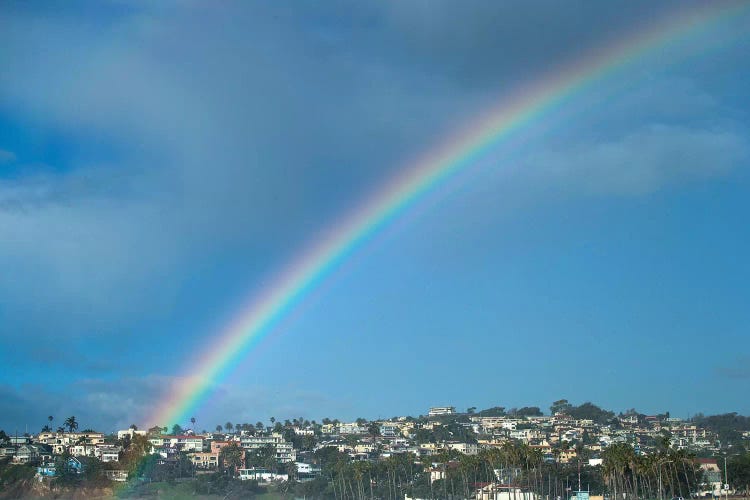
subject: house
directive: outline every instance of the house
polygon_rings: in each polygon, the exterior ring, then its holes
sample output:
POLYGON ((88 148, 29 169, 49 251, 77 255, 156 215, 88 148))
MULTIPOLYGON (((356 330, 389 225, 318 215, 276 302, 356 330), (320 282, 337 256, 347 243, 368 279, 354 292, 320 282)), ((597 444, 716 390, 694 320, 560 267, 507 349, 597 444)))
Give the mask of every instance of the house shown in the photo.
POLYGON ((52 447, 52 451, 56 454, 61 454, 68 450, 71 446, 83 446, 77 450, 80 456, 84 456, 88 455, 88 447, 94 447, 105 443, 104 434, 92 431, 86 432, 44 432, 37 435, 35 442, 48 445, 52 447))
POLYGON ((84 462, 81 458, 77 457, 70 457, 67 464, 69 468, 77 473, 82 473, 85 467, 84 462))
POLYGON ((703 474, 703 482, 701 485, 701 496, 706 496, 710 494, 714 496, 720 496, 722 493, 722 471, 715 458, 697 458, 696 460, 703 474))
POLYGON ((355 421, 351 423, 343 423, 339 424, 338 430, 339 434, 346 435, 361 435, 367 433, 367 428, 356 423, 355 421))
POLYGON ((204 447, 204 437, 199 435, 160 435, 149 438, 149 441, 153 446, 158 447, 175 448, 182 451, 203 451, 204 447))
POLYGON ((394 438, 400 436, 400 428, 396 425, 386 423, 380 424, 380 436, 388 438, 394 438))
POLYGON ((48 463, 44 463, 40 464, 37 468, 36 477, 40 478, 47 477, 54 477, 56 473, 56 468, 54 463, 50 462, 48 463))
POLYGON ((105 475, 109 480, 117 482, 126 482, 128 478, 128 471, 121 469, 115 469, 111 470, 104 470, 105 475))
POLYGON ((85 457, 91 457, 95 456, 96 446, 84 443, 71 446, 68 449, 71 455, 76 456, 85 457))
POLYGON ((0 446, 0 457, 12 457, 16 454, 17 446, 8 444, 9 445, 6 445, 0 446))
POLYGON ((443 407, 432 407, 429 409, 428 416, 452 415, 456 413, 455 407, 451 406, 447 406, 443 407))
POLYGON ((120 440, 124 439, 128 436, 131 440, 135 435, 143 436, 147 436, 148 431, 144 430, 138 430, 130 428, 123 430, 117 430, 117 439, 120 440))
POLYGON ((277 460, 280 464, 296 460, 296 453, 292 444, 285 441, 281 435, 282 434, 274 433, 269 436, 242 436, 240 440, 241 447, 247 450, 258 450, 270 446, 274 448, 277 460))
POLYGON ((101 462, 114 462, 119 460, 119 454, 122 449, 118 446, 108 445, 100 445, 95 448, 94 456, 98 458, 101 462))
POLYGON ((558 456, 558 461, 561 463, 569 463, 573 461, 577 458, 577 453, 575 449, 571 448, 572 449, 565 449, 561 450, 558 456))
POLYGON ((231 444, 233 442, 231 441, 221 441, 215 440, 217 441, 211 441, 210 446, 210 452, 212 453, 216 453, 216 454, 220 453, 221 449, 231 444))
POLYGON ((219 462, 219 452, 195 452, 188 455, 191 461, 196 468, 209 470, 218 468, 219 462))
POLYGON ((321 472, 321 468, 317 466, 307 463, 300 462, 296 462, 297 478, 300 482, 308 481, 320 476, 321 472))
POLYGON ((438 480, 445 479, 446 475, 446 470, 455 470, 460 467, 460 463, 456 461, 450 461, 445 464, 440 465, 435 467, 431 467, 428 469, 430 474, 430 484, 438 480))
POLYGON ((516 487, 495 483, 477 483, 474 498, 478 500, 534 500, 536 495, 534 493, 526 491, 516 487))
POLYGON ((12 461, 15 463, 26 464, 39 463, 52 460, 52 450, 48 445, 34 444, 25 444, 15 447, 15 452, 12 456, 12 461))
POLYGON ((328 435, 335 434, 338 432, 338 424, 334 423, 329 423, 327 424, 323 424, 321 427, 321 432, 328 435))
POLYGON ((239 476, 240 480, 253 480, 265 482, 278 481, 288 481, 288 474, 279 474, 268 471, 267 469, 258 467, 259 468, 247 468, 239 469, 239 476))
POLYGON ((458 451, 466 455, 476 455, 478 452, 478 445, 475 443, 446 443, 446 447, 449 449, 458 451))

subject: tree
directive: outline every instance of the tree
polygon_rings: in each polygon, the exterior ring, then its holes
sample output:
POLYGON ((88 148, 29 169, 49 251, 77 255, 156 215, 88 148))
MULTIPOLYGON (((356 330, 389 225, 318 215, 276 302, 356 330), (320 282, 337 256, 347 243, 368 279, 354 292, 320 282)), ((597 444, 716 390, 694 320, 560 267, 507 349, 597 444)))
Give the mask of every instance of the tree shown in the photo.
POLYGON ((296 480, 297 474, 297 467, 295 462, 294 461, 290 461, 285 464, 286 473, 288 474, 288 481, 292 481, 296 480))
POLYGON ((515 411, 516 416, 522 417, 533 416, 543 416, 542 412, 539 407, 523 407, 515 411))
POLYGON ((567 399, 561 399, 552 403, 550 409, 551 415, 555 415, 557 413, 567 413, 572 407, 572 406, 567 399))
POLYGON ((269 444, 263 447, 248 451, 245 458, 248 467, 265 467, 269 469, 273 469, 277 465, 275 448, 273 445, 269 444))
POLYGON ((476 410, 476 407, 469 407, 466 412, 469 414, 474 414, 476 410))
POLYGON ((49 426, 51 427, 52 421, 53 423, 54 417, 51 415, 47 417, 49 422, 49 426))
POLYGON ((196 420, 195 417, 191 417, 190 421, 191 423, 191 425, 194 431, 194 429, 196 420))
POLYGON ((600 424, 605 424, 614 418, 615 414, 613 412, 605 410, 590 402, 586 402, 576 407, 572 406, 565 412, 569 415, 577 420, 588 419, 600 424))
POLYGON ((368 428, 368 432, 371 436, 375 437, 380 435, 380 426, 375 422, 371 422, 368 428))
POLYGON ((264 424, 260 421, 255 424, 255 428, 260 432, 262 432, 264 428, 264 424))
POLYGON ((51 428, 49 425, 44 425, 41 431, 42 432, 51 432, 52 429, 51 428))
POLYGON ((223 428, 221 424, 217 425, 215 429, 216 429, 216 432, 221 433, 223 428))
POLYGON ((180 435, 184 433, 184 431, 182 427, 178 424, 174 424, 172 428, 172 435, 180 435))
POLYGON ((132 424, 128 427, 131 429, 135 431, 136 430, 138 430, 138 428, 136 424, 132 424))
POLYGON ((76 420, 75 416, 69 416, 65 421, 63 425, 67 427, 68 428, 68 432, 73 432, 78 429, 79 426, 77 421, 76 420))
POLYGON ((271 418, 269 419, 272 424, 274 424, 276 421, 275 417, 271 416, 273 417, 269 417, 271 418))
POLYGON ((245 451, 235 442, 233 442, 228 445, 221 448, 219 458, 222 470, 229 471, 233 474, 242 466, 245 458, 245 451))
POLYGON ((506 416, 505 407, 499 407, 494 407, 480 411, 477 415, 484 417, 491 417, 506 416))
MULTIPOLYGON (((726 464, 727 473, 733 488, 737 490, 742 491, 746 494, 750 491, 750 452, 745 452, 745 453, 729 458, 726 464)), ((723 469, 723 462, 720 467, 723 469)))
POLYGON ((55 457, 55 480, 56 484, 67 486, 77 485, 80 481, 79 473, 74 468, 70 466, 70 454, 66 449, 62 454, 55 457))
POLYGON ((227 421, 224 426, 224 427, 227 431, 227 432, 231 433, 234 426, 233 426, 232 422, 228 421, 227 421))

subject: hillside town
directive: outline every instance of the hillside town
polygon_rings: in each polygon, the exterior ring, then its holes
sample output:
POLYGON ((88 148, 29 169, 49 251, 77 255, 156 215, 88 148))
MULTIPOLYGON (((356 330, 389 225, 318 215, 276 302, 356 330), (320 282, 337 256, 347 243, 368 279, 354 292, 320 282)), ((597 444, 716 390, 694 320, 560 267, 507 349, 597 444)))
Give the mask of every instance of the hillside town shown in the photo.
POLYGON ((162 481, 191 483, 197 493, 232 493, 238 487, 244 496, 268 490, 313 498, 494 498, 534 500, 578 500, 622 494, 624 498, 666 498, 715 497, 747 494, 750 481, 750 418, 732 414, 710 416, 696 415, 688 420, 664 414, 648 415, 632 410, 615 414, 588 402, 576 407, 564 399, 554 402, 546 415, 537 407, 457 410, 454 406, 433 407, 419 417, 403 416, 388 419, 343 421, 327 418, 319 422, 300 417, 281 421, 271 417, 267 423, 222 423, 199 431, 194 418, 183 426, 140 428, 135 424, 109 435, 90 429, 80 430, 76 417, 69 417, 54 431, 52 415, 38 434, 0 434, 0 460, 3 464, 0 492, 12 486, 8 471, 14 468, 39 485, 75 487, 119 485, 124 488, 162 481))

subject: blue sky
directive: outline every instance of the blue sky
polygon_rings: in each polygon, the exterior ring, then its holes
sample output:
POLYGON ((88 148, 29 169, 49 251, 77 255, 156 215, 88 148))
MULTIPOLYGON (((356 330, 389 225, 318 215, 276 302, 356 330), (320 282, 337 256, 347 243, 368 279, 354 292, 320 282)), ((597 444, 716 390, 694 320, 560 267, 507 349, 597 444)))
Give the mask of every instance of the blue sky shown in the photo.
MULTIPOLYGON (((552 66, 636 29, 645 21, 685 7, 684 2, 600 4, 589 2, 414 2, 347 3, 203 2, 4 2, 0 9, 0 284, 0 429, 37 430, 49 414, 108 431, 141 420, 186 374, 249 295, 262 292, 278 272, 332 224, 419 155, 460 131, 511 89, 528 84, 552 66)), ((198 426, 302 416, 352 418, 425 413, 429 405, 548 407, 553 400, 592 401, 613 410, 669 411, 677 415, 750 410, 745 393, 750 378, 749 289, 750 146, 748 104, 750 16, 746 13, 636 61, 545 117, 544 132, 527 134, 520 146, 502 146, 420 202, 350 259, 225 380, 197 412, 198 426)))

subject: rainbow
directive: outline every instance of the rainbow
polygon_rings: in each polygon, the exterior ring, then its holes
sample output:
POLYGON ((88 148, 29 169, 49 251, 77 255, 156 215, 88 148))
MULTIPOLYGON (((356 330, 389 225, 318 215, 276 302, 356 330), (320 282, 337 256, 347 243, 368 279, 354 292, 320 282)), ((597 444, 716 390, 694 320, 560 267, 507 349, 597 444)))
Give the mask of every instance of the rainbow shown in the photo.
POLYGON ((249 351, 274 330, 275 326, 337 267, 382 228, 441 184, 485 155, 493 148, 516 132, 529 127, 552 110, 608 76, 656 50, 698 34, 720 21, 742 12, 750 4, 706 2, 680 12, 670 12, 624 39, 598 49, 507 97, 467 129, 409 166, 351 213, 331 228, 327 235, 305 250, 280 273, 273 283, 258 296, 251 297, 247 304, 224 329, 211 336, 212 346, 190 371, 192 375, 185 377, 159 405, 147 421, 157 425, 183 424, 206 398, 216 383, 222 380, 249 351))

